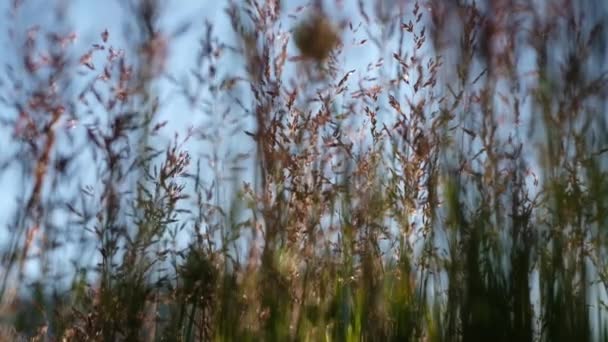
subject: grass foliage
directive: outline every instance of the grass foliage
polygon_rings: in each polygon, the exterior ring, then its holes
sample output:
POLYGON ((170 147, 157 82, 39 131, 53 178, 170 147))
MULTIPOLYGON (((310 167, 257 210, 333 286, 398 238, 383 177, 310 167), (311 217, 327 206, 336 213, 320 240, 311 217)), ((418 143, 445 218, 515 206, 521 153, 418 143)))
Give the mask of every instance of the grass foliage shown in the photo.
MULTIPOLYGON (((108 30, 82 52, 74 43, 75 35, 60 25, 22 28, 14 20, 18 62, 6 66, 1 97, 8 111, 0 123, 12 138, 1 154, 2 177, 24 173, 16 209, 6 208, 8 238, 0 247, 0 314, 5 339, 27 338, 44 341, 608 341, 605 301, 608 282, 608 163, 606 51, 608 12, 602 1, 346 1, 286 9, 289 1, 254 0, 226 1, 225 11, 232 35, 222 36, 212 22, 187 22, 172 31, 160 25, 160 19, 171 11, 158 0, 129 1, 135 27, 124 50, 108 30), (190 30, 200 34, 197 49, 190 49, 195 64, 183 75, 170 70, 171 43, 190 30), (166 98, 180 98, 191 111, 185 116, 197 124, 174 135, 166 130, 181 113, 159 114, 168 107, 166 98), (352 18, 340 15, 356 8, 352 18), (172 96, 160 95, 170 87, 172 96)), ((15 1, 11 13, 19 13, 23 2, 15 1)))

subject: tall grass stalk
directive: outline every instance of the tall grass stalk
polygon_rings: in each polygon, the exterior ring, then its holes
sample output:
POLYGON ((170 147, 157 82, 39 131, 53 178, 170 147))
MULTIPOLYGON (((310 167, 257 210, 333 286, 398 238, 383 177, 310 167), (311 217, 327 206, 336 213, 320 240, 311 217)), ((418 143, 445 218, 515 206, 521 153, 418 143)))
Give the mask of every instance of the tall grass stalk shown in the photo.
MULTIPOLYGON (((159 23, 171 10, 158 1, 139 0, 126 7, 134 17, 130 43, 120 50, 112 32, 105 31, 83 52, 73 43, 75 35, 58 29, 15 27, 13 36, 22 64, 7 64, 2 99, 11 114, 2 116, 2 130, 12 132, 10 144, 0 154, 3 178, 17 168, 24 174, 17 210, 6 209, 8 238, 0 250, 2 339, 83 341, 608 341, 606 317, 608 193, 606 153, 608 149, 606 55, 606 12, 601 1, 531 1, 321 2, 297 8, 272 0, 226 1, 225 14, 234 36, 220 36, 213 21, 181 23, 173 32, 159 23), (171 106, 160 95, 167 86, 191 108, 188 117, 200 124, 174 134, 163 114, 171 106), (201 34, 185 76, 169 68, 172 43, 190 30, 201 34), (68 266, 53 261, 68 250, 75 255, 68 266), (353 17, 340 17, 346 8, 357 10, 353 17)), ((19 13, 24 4, 15 1, 11 13, 19 13)))

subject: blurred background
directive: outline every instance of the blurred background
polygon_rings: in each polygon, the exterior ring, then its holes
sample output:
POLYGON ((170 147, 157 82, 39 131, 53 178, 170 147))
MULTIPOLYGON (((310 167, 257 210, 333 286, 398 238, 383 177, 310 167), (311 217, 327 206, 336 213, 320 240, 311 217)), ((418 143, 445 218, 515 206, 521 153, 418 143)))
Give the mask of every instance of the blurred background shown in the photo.
POLYGON ((2 2, 0 77, 0 318, 7 341, 25 337, 41 340, 277 340, 596 341, 608 339, 605 314, 608 207, 606 97, 608 3, 598 0, 432 0, 422 1, 378 0, 284 1, 274 0, 176 1, 137 0, 96 2, 15 0, 2 2))

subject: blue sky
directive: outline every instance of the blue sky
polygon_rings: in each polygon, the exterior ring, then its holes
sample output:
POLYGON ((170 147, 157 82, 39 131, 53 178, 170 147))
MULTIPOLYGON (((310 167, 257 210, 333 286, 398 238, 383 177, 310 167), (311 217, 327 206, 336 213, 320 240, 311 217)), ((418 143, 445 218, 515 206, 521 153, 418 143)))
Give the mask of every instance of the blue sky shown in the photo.
MULTIPOLYGON (((0 58, 0 63, 13 65, 18 71, 21 65, 19 51, 6 33, 11 29, 23 37, 27 29, 37 25, 41 26, 41 31, 76 32, 76 39, 68 49, 76 59, 94 43, 100 42, 100 33, 107 29, 110 35, 109 45, 130 52, 135 49, 130 45, 132 32, 127 27, 134 24, 128 11, 117 1, 90 1, 84 0, 58 1, 25 1, 17 12, 10 13, 8 1, 0 5, 0 11, 8 20, 0 21, 0 43, 9 53, 0 58), (65 5, 65 17, 58 21, 55 9, 65 5)), ((194 52, 198 49, 197 40, 201 35, 204 21, 208 20, 214 24, 214 34, 229 44, 234 36, 228 17, 224 11, 229 1, 174 1, 167 3, 159 22, 160 32, 172 32, 185 21, 194 23, 191 30, 171 42, 169 59, 165 69, 177 78, 186 74, 194 65, 194 52)), ((188 127, 195 127, 203 123, 203 115, 188 105, 184 99, 176 95, 176 90, 167 80, 160 79, 154 87, 163 105, 157 121, 168 120, 164 130, 165 137, 158 140, 160 144, 166 144, 175 132, 185 133, 188 127)), ((0 187, 7 195, 0 197, 0 246, 4 246, 9 240, 7 225, 17 209, 16 199, 32 190, 31 178, 23 178, 21 169, 16 165, 3 171, 0 175, 0 187)), ((366 64, 373 60, 374 50, 345 40, 345 48, 348 58, 344 60, 344 70, 354 69, 359 76, 365 73, 366 64)), ((88 184, 94 186, 97 181, 95 169, 90 161, 92 156, 85 150, 79 155, 77 179, 70 180, 68 193, 88 184)), ((74 146, 59 132, 59 140, 63 142, 58 148, 69 150, 83 142, 85 137, 85 125, 94 118, 78 114, 83 119, 73 125, 66 122, 58 126, 76 138, 74 146)), ((87 250, 85 254, 75 255, 67 249, 59 249, 55 254, 58 263, 54 266, 65 270, 67 260, 76 256, 80 261, 91 260, 97 252, 93 249, 87 250)), ((226 149, 233 149, 245 152, 252 151, 254 146, 248 137, 242 134, 235 139, 228 138, 220 143, 226 149)), ((8 127, 0 127, 0 158, 5 157, 20 145, 12 139, 8 127)), ((350 1, 338 12, 329 12, 339 19, 349 18, 355 27, 361 19, 356 11, 355 2, 350 1)), ((219 64, 218 75, 233 74, 247 76, 234 67, 240 62, 235 58, 233 62, 219 64)), ((209 148, 194 139, 184 146, 195 160, 198 152, 209 152, 209 148)), ((305 1, 293 1, 286 2, 285 13, 289 13, 305 1)), ((100 71, 94 71, 91 76, 75 78, 76 86, 70 94, 78 90, 78 86, 100 71)), ((284 15, 284 29, 292 27, 297 21, 284 15)), ((31 262, 27 267, 32 274, 36 274, 39 266, 31 262)), ((16 113, 14 108, 4 108, 6 114, 14 117, 16 113)), ((69 71, 76 74, 86 68, 78 65, 69 71)), ((66 218, 60 215, 53 218, 60 225, 66 218)), ((94 62, 101 66, 104 56, 100 55, 94 62)), ((251 174, 244 174, 242 179, 251 181, 251 174)), ((10 98, 10 90, 2 95, 10 98)), ((247 105, 247 98, 240 99, 247 105)), ((222 104, 218 104, 218 111, 222 109, 222 104)), ((289 49, 293 54, 293 45, 289 49)), ((102 111, 96 114, 104 116, 102 111)), ((357 80, 354 75, 350 80, 357 80)))
MULTIPOLYGON (((133 25, 133 20, 119 1, 91 1, 85 0, 57 1, 25 1, 15 18, 0 24, 0 33, 5 32, 12 24, 18 30, 24 31, 29 27, 36 24, 48 29, 60 29, 65 32, 75 31, 78 36, 70 50, 81 53, 87 50, 91 43, 100 41, 100 33, 107 29, 110 34, 109 45, 125 49, 128 54, 133 48, 130 44, 132 32, 127 29, 128 24, 133 25), (65 19, 61 22, 57 20, 52 8, 66 4, 67 11, 65 19)), ((177 78, 188 73, 189 69, 193 67, 195 52, 198 48, 197 40, 202 33, 204 19, 213 22, 215 35, 230 43, 233 35, 228 16, 224 11, 228 1, 172 1, 167 3, 158 26, 162 32, 172 32, 185 21, 194 22, 192 30, 170 43, 170 58, 165 68, 177 78)), ((188 127, 202 125, 204 114, 188 106, 182 97, 176 96, 175 89, 167 80, 159 80, 155 88, 162 104, 159 121, 167 120, 168 123, 164 130, 166 137, 158 142, 166 143, 175 131, 185 133, 188 127)), ((385 67, 394 63, 391 52, 396 51, 397 41, 385 41, 383 55, 370 43, 363 45, 356 43, 367 37, 362 29, 355 36, 344 34, 345 57, 342 61, 343 70, 356 70, 349 80, 353 85, 362 77, 370 75, 366 70, 368 63, 384 59, 385 67)), ((22 184, 14 179, 20 179, 20 170, 12 168, 0 175, 0 187, 10 193, 24 193, 22 184)), ((357 1, 345 1, 340 11, 330 9, 330 13, 338 19, 349 19, 355 28, 363 20, 357 11, 357 1)), ((84 152, 80 157, 82 169, 77 180, 71 184, 76 188, 82 185, 95 184, 95 169, 86 169, 90 164, 86 159, 92 157, 84 152)), ((236 149, 246 153, 255 147, 245 134, 235 138, 225 137, 221 144, 226 149, 236 149)), ((14 196, 0 196, 0 225, 5 224, 8 217, 15 211, 14 196)), ((218 75, 235 74, 245 76, 243 71, 239 72, 239 60, 234 58, 233 62, 225 58, 218 67, 218 75)), ((286 30, 292 27, 297 21, 286 16, 305 1, 282 1, 286 8, 283 22, 286 30)), ((184 147, 194 156, 199 152, 209 152, 209 148, 194 139, 184 147)), ((85 119, 70 129, 72 134, 83 139, 85 119)), ((7 148, 16 146, 11 141, 10 134, 1 134, 0 139, 1 145, 7 148)), ((18 51, 14 51, 18 54, 5 56, 3 62, 19 64, 18 51)), ((1 43, 10 52, 12 44, 6 40, 5 35, 1 43)), ((368 27, 374 34, 378 33, 380 26, 372 24, 368 27)), ((5 239, 6 230, 0 228, 0 242, 5 239)), ((225 104, 221 103, 214 104, 220 112, 225 104)), ((448 57, 444 62, 449 69, 451 61, 448 57)), ((244 174, 244 180, 250 179, 251 175, 244 174)), ((244 104, 248 103, 246 98, 241 98, 244 104)), ((294 53, 293 44, 290 48, 290 53, 294 53)), ((286 66, 293 70, 294 64, 286 66)), ((409 1, 407 13, 411 10, 409 1)), ((241 92, 242 96, 246 96, 246 92, 241 92)), ((96 62, 101 62, 102 55, 96 62)))

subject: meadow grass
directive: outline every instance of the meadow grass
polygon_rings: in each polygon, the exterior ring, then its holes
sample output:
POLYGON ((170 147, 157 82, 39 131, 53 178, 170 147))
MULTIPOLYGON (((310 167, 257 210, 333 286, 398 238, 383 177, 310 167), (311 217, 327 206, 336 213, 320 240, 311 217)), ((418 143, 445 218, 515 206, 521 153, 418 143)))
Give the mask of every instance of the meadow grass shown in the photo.
POLYGON ((4 170, 17 166, 25 171, 27 187, 9 224, 10 240, 1 251, 3 272, 0 315, 6 327, 3 339, 12 340, 18 335, 44 341, 608 341, 605 313, 608 208, 606 98, 606 14, 599 1, 576 2, 489 1, 359 2, 357 19, 336 20, 330 5, 296 9, 299 18, 291 28, 278 0, 227 1, 226 10, 235 37, 217 37, 212 22, 190 23, 176 33, 162 32, 157 24, 166 9, 157 1, 141 0, 131 7, 140 33, 125 51, 111 46, 112 32, 106 32, 75 60, 65 46, 70 34, 25 32, 19 78, 6 77, 22 95, 5 103, 16 112, 1 124, 14 132, 15 155, 2 154, 4 170), (206 124, 178 135, 163 149, 158 142, 167 123, 161 120, 157 82, 168 79, 206 124), (203 27, 193 69, 184 82, 165 68, 170 42, 193 25, 203 27), (93 250, 95 265, 74 260, 74 271, 54 270, 52 258, 67 245, 81 255, 93 250), (81 151, 89 151, 97 170, 94 186, 67 191, 78 176, 81 151), (342 65, 360 48, 377 50, 379 57, 351 71, 342 65), (74 82, 74 67, 96 77, 75 94, 61 92, 74 82), (84 126, 82 147, 60 126, 94 119, 96 124, 84 126), (236 153, 222 144, 230 140, 253 145, 252 153, 236 153), (35 280, 26 277, 25 265, 36 260, 40 268, 35 280), (208 146, 200 156, 188 151, 187 143, 208 146), (38 48, 50 45, 50 56, 42 60, 38 48), (68 218, 61 227, 56 221, 58 213, 68 218))

